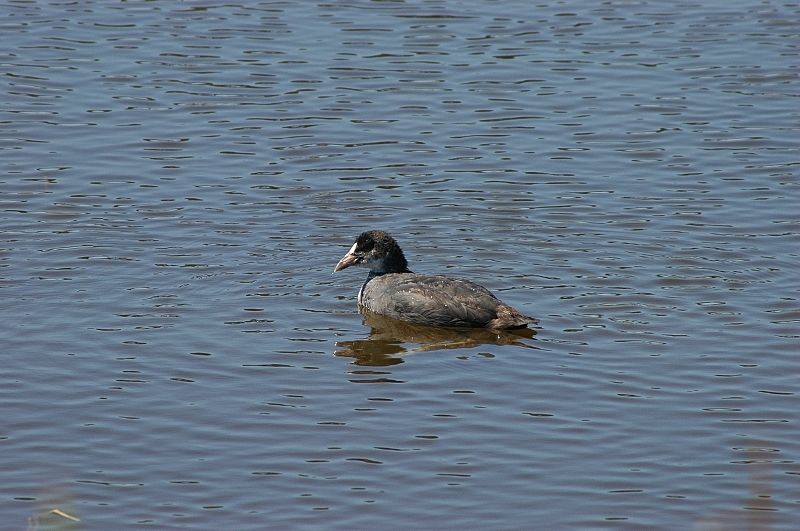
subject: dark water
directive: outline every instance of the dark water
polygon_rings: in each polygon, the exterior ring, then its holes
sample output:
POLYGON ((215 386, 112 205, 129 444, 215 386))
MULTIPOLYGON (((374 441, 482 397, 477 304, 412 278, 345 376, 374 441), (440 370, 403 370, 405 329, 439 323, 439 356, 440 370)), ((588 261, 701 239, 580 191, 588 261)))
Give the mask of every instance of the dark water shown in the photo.
POLYGON ((0 108, 0 336, 3 366, 0 372, 0 518, 7 529, 247 529, 286 528, 793 529, 800 517, 800 208, 800 9, 796 3, 766 0, 742 2, 396 2, 207 4, 192 2, 4 2, 0 9, 2 85, 0 108), (330 272, 357 233, 372 227, 395 233, 417 271, 445 273, 479 281, 542 323, 537 335, 446 333, 363 320, 354 302, 365 271, 330 272))

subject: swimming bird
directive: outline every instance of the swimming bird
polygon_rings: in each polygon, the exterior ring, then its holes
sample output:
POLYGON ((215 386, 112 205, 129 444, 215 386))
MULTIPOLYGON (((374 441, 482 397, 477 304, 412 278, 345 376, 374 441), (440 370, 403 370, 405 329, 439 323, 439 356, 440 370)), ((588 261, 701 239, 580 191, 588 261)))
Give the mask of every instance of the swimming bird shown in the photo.
POLYGON ((354 265, 366 266, 370 270, 367 278, 359 291, 357 299, 360 306, 372 312, 396 319, 420 324, 444 327, 506 329, 523 328, 538 321, 505 304, 484 287, 471 281, 439 275, 416 274, 410 270, 403 252, 395 239, 386 232, 377 229, 361 233, 350 249, 335 266, 334 273, 354 265))

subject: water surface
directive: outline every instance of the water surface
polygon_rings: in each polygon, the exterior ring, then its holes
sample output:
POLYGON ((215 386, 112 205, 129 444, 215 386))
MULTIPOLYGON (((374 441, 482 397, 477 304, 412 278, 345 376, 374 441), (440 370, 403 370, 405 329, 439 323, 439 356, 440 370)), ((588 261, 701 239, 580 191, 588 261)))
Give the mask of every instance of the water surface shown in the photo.
POLYGON ((0 8, 3 38, 0 155, 0 342, 1 346, 0 515, 11 528, 158 529, 372 528, 507 529, 792 529, 800 517, 798 422, 800 314, 798 7, 782 1, 666 4, 650 2, 438 3, 394 2, 209 4, 155 1, 143 3, 4 3, 0 8), (386 228, 398 238, 415 271, 469 277, 542 322, 537 334, 445 333, 371 320, 358 314, 355 298, 366 271, 330 272, 359 231, 386 228))

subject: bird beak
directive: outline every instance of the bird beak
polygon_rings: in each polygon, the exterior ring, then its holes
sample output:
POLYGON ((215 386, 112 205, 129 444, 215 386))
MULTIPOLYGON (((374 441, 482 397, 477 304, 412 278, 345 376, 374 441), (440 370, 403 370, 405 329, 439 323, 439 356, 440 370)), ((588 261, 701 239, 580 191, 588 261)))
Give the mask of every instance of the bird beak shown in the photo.
POLYGON ((334 269, 334 273, 353 265, 359 260, 359 256, 355 255, 356 244, 354 243, 350 250, 344 255, 336 265, 334 269))

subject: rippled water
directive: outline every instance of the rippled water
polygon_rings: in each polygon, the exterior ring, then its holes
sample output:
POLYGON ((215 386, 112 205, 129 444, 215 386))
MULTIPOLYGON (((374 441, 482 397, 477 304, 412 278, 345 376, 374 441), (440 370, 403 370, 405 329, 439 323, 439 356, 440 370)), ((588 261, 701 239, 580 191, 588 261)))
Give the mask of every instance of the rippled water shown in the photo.
POLYGON ((795 3, 764 1, 663 4, 656 2, 394 2, 211 4, 183 2, 4 2, 0 9, 2 80, 0 159, 0 337, 4 362, 0 377, 0 516, 8 528, 159 529, 372 528, 527 528, 792 529, 800 517, 800 400, 799 73, 800 11, 795 3), (542 323, 536 334, 449 333, 361 317, 354 301, 365 271, 330 272, 360 230, 386 228, 400 240, 415 271, 450 274, 479 281, 542 323))

